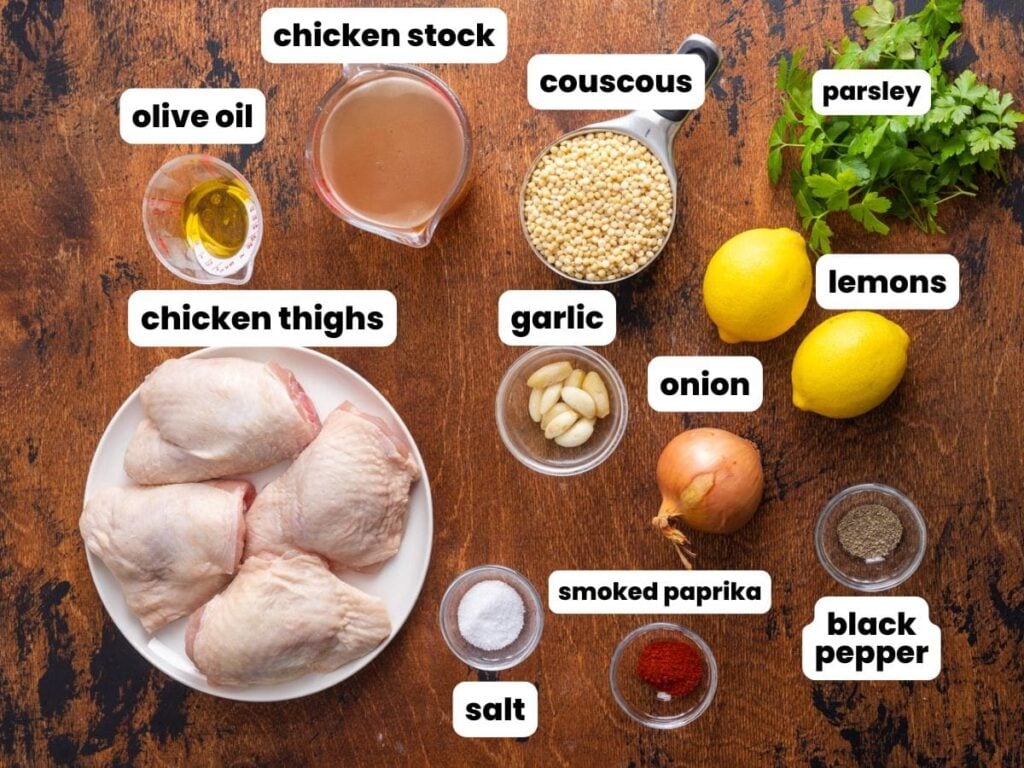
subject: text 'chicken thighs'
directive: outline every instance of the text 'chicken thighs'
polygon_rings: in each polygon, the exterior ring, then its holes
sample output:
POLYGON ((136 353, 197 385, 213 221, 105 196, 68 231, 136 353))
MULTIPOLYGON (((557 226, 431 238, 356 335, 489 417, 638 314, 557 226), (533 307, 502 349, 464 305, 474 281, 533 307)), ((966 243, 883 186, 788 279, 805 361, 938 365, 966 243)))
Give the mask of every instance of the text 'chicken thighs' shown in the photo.
POLYGON ((281 557, 263 556, 247 558, 230 586, 191 616, 186 631, 186 653, 212 684, 237 686, 281 683, 311 672, 327 673, 370 652, 391 634, 391 626, 383 600, 366 594, 336 577, 317 556, 294 552, 281 557))
POLYGON ((246 556, 266 552, 279 554, 295 548, 319 554, 337 568, 365 569, 392 557, 399 549, 408 508, 411 484, 419 477, 419 470, 406 445, 378 418, 361 412, 347 402, 328 415, 320 433, 285 472, 261 491, 247 516, 246 556))
POLYGON ((298 454, 315 436, 321 427, 316 410, 293 374, 275 363, 261 363, 238 358, 193 358, 168 360, 152 371, 139 389, 144 415, 125 453, 125 472, 135 481, 146 485, 198 481, 256 471, 298 454))
POLYGON ((179 484, 154 487, 107 488, 94 495, 86 504, 80 519, 80 530, 88 550, 105 564, 121 585, 128 606, 150 633, 156 631, 170 622, 194 611, 224 587, 238 568, 244 543, 244 512, 254 493, 252 485, 244 481, 226 480, 207 483, 179 484))

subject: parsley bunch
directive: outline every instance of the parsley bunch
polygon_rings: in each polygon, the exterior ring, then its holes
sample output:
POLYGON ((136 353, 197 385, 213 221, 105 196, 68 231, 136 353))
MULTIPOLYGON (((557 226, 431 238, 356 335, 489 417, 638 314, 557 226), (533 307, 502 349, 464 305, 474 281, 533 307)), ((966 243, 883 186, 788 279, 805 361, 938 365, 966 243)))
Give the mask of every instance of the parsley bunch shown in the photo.
POLYGON ((974 180, 978 169, 1006 179, 999 155, 1016 147, 1015 130, 1024 115, 1012 109, 1013 98, 977 81, 976 75, 967 69, 953 79, 941 67, 957 37, 963 0, 930 0, 920 12, 896 20, 893 0, 875 0, 852 14, 867 39, 865 46, 846 38, 831 48, 835 68, 925 69, 932 78, 932 107, 922 116, 873 116, 823 117, 812 110, 811 72, 801 67, 802 50, 780 60, 776 86, 782 91, 783 113, 771 128, 767 164, 772 184, 782 176, 784 149, 799 150, 799 172, 792 172, 791 189, 812 249, 820 254, 829 251, 832 231, 827 221, 831 213, 846 212, 868 231, 887 234, 886 216, 909 219, 926 232, 943 232, 936 219, 939 205, 958 196, 975 196, 978 187, 974 180))

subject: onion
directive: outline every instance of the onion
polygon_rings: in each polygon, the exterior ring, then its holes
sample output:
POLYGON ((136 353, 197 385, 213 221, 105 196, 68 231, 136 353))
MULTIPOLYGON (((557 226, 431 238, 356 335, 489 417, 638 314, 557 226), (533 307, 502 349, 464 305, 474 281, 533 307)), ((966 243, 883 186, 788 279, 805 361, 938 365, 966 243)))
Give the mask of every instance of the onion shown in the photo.
POLYGON ((685 548, 689 540, 676 526, 681 522, 698 531, 710 533, 733 533, 750 520, 760 503, 763 491, 763 472, 758 449, 753 443, 725 430, 710 428, 699 428, 682 432, 665 446, 657 465, 657 482, 663 498, 661 508, 652 523, 675 547, 685 566, 692 569, 693 552, 685 548))

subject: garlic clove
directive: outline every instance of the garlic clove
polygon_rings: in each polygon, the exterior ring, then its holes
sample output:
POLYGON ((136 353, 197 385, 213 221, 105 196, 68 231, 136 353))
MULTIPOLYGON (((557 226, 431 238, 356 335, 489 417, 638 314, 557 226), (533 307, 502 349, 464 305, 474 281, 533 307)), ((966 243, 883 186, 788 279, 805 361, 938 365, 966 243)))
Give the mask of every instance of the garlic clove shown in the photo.
POLYGON ((582 385, 582 389, 593 398, 596 410, 596 414, 598 418, 604 418, 610 414, 610 400, 607 389, 603 380, 597 372, 591 371, 586 376, 582 385))
POLYGON ((554 383, 563 381, 571 375, 573 370, 572 364, 567 361, 561 361, 543 366, 534 372, 527 380, 527 385, 532 388, 545 388, 554 383))
POLYGON ((539 389, 532 389, 528 405, 530 417, 534 422, 539 423, 541 420, 543 413, 540 408, 543 390, 539 389))
POLYGON ((555 418, 572 410, 564 403, 560 402, 557 403, 543 415, 540 424, 542 429, 546 430, 549 423, 555 418))
POLYGON ((595 401, 592 396, 582 389, 571 387, 563 387, 561 390, 561 399, 571 408, 576 411, 579 415, 585 419, 591 419, 595 418, 596 412, 596 406, 595 401))
POLYGON ((595 422, 593 418, 581 418, 567 430, 563 433, 555 438, 556 444, 563 447, 577 447, 583 445, 593 435, 595 422))
POLYGON ((577 422, 579 418, 578 414, 570 409, 568 409, 549 421, 544 434, 547 439, 553 439, 558 437, 567 431, 577 422))
POLYGON ((539 409, 542 415, 552 408, 559 400, 563 387, 562 383, 554 383, 545 388, 542 393, 539 409))

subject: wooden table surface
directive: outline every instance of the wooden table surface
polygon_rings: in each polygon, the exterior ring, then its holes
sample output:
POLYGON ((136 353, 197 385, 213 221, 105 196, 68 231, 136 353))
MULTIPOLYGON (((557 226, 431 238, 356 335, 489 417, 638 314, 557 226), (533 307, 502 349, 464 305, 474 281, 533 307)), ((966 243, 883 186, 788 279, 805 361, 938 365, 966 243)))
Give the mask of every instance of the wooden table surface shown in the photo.
MULTIPOLYGON (((862 418, 838 423, 797 411, 790 403, 789 366, 797 344, 827 314, 813 304, 794 330, 772 343, 724 348, 702 308, 698 281, 718 244, 744 228, 798 225, 788 192, 770 187, 764 168, 766 136, 777 109, 772 70, 780 52, 805 45, 814 54, 848 30, 852 1, 798 0, 508 2, 510 53, 502 64, 436 67, 461 97, 474 127, 476 186, 426 251, 409 250, 341 224, 315 196, 302 161, 306 123, 316 101, 338 76, 335 66, 267 64, 259 52, 259 15, 267 3, 6 1, 0 54, 0 233, 2 454, 0 458, 0 756, 2 765, 106 765, 585 766, 1021 766, 1024 617, 1021 505, 1024 172, 1019 154, 1010 165, 1012 181, 942 213, 949 235, 932 237, 900 224, 886 240, 842 228, 836 250, 952 252, 962 263, 962 300, 953 311, 892 313, 912 336, 910 372, 891 401, 862 418), (268 94, 268 132, 261 146, 210 149, 245 172, 263 201, 268 221, 252 289, 384 288, 399 298, 399 340, 389 349, 328 351, 369 378, 393 402, 420 444, 434 491, 435 533, 428 581, 406 626, 376 662, 346 683, 306 699, 271 705, 234 703, 190 691, 144 663, 107 619, 89 576, 77 524, 89 461, 110 416, 152 367, 181 350, 133 348, 126 335, 126 300, 138 288, 188 288, 159 266, 146 247, 138 211, 145 183, 159 164, 188 148, 125 145, 118 136, 116 102, 127 87, 254 86, 268 94), (668 52, 691 31, 708 34, 726 51, 721 80, 676 142, 681 198, 676 234, 655 268, 618 288, 619 337, 602 351, 621 372, 631 397, 629 429, 617 453, 595 472, 573 479, 542 478, 517 463, 501 445, 492 417, 499 376, 519 353, 496 338, 497 296, 509 288, 569 288, 532 256, 518 228, 515 196, 530 158, 560 132, 604 115, 533 111, 525 100, 525 66, 535 52, 668 52), (450 727, 451 688, 478 676, 444 649, 436 617, 442 591, 461 570, 490 561, 522 570, 543 592, 552 569, 674 568, 678 563, 647 524, 659 504, 653 468, 663 444, 687 425, 719 425, 757 441, 766 467, 766 501, 752 523, 733 537, 698 537, 702 567, 768 569, 774 580, 774 608, 765 616, 701 616, 684 619, 712 646, 720 666, 720 691, 709 713, 686 730, 648 731, 627 719, 609 695, 606 670, 615 643, 644 616, 547 616, 543 641, 533 657, 500 678, 533 681, 540 691, 540 730, 526 740, 463 740, 450 727), (943 635, 943 671, 935 681, 914 683, 811 683, 800 671, 800 638, 818 597, 845 593, 816 562, 811 537, 816 512, 832 493, 860 481, 884 481, 905 490, 923 508, 930 537, 924 564, 895 594, 924 596, 943 635), (657 354, 758 355, 765 368, 765 405, 754 414, 680 416, 653 413, 644 401, 646 363, 657 354)), ((965 38, 954 59, 998 87, 1024 97, 1024 11, 1018 0, 967 0, 965 38)))

